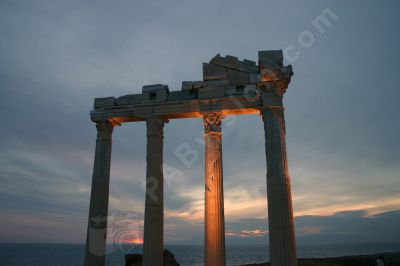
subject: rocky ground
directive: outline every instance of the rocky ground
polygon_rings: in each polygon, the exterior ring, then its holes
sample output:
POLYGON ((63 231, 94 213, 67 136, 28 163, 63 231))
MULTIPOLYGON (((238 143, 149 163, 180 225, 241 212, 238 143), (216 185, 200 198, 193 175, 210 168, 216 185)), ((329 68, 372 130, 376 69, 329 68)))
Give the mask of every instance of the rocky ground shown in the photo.
MULTIPOLYGON (((314 259, 299 259, 299 266, 377 266, 377 260, 381 255, 385 266, 400 266, 400 252, 396 252, 394 253, 385 253, 372 255, 354 256, 348 256, 332 258, 314 259)), ((248 264, 243 266, 269 266, 269 263, 261 263, 259 264, 248 264)))

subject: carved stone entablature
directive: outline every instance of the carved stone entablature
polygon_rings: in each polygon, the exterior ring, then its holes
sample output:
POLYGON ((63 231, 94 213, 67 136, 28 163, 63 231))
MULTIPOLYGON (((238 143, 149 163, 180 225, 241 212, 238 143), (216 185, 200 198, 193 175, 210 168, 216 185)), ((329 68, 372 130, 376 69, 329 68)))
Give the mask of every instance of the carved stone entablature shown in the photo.
POLYGON ((221 123, 223 118, 223 114, 220 112, 213 112, 211 113, 205 113, 203 117, 204 128, 204 132, 205 134, 212 133, 220 133, 221 131, 221 123))
POLYGON ((156 116, 170 119, 196 117, 202 117, 203 113, 221 112, 225 115, 250 114, 257 114, 263 107, 273 106, 285 92, 293 74, 292 67, 283 65, 283 54, 281 50, 274 51, 259 51, 258 63, 246 59, 240 60, 236 57, 228 55, 222 56, 218 54, 208 62, 203 64, 203 81, 183 81, 181 90, 169 90, 168 85, 158 84, 143 86, 142 94, 132 94, 116 97, 97 98, 94 102, 94 109, 91 113, 91 119, 95 122, 106 119, 113 119, 119 123, 138 121, 145 121, 150 118, 156 116))

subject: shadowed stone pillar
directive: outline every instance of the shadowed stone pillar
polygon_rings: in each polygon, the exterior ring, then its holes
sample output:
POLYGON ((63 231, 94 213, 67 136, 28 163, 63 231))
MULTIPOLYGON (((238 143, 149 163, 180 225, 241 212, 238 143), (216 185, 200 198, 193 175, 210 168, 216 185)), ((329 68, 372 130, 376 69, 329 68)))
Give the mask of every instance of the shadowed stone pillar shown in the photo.
POLYGON ((223 175, 221 127, 222 113, 206 113, 203 118, 204 124, 205 146, 205 266, 218 266, 225 265, 225 240, 224 217, 223 175))
POLYGON ((268 101, 264 101, 264 107, 262 111, 262 116, 264 121, 265 137, 265 142, 267 165, 267 189, 270 250, 271 266, 297 266, 295 235, 294 228, 290 178, 288 168, 285 136, 286 136, 284 116, 284 109, 282 105, 282 96, 267 95, 268 101))
POLYGON ((97 135, 95 155, 92 182, 90 203, 88 224, 87 233, 85 257, 84 266, 105 266, 106 242, 107 220, 108 211, 109 191, 110 168, 112 141, 112 134, 114 126, 108 121, 102 121, 97 123, 97 135))
POLYGON ((146 189, 145 211, 144 226, 144 244, 143 248, 144 258, 144 266, 163 266, 163 224, 164 220, 163 195, 163 130, 165 121, 157 117, 148 119, 146 122, 147 128, 147 150, 146 189))

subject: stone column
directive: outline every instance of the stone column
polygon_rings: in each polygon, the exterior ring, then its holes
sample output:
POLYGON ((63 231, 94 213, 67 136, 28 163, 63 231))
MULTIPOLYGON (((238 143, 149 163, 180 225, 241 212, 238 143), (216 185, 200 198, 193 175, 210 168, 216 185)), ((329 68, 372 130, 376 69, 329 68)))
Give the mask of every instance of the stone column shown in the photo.
POLYGON ((145 213, 144 224, 144 244, 143 248, 144 258, 144 266, 163 266, 163 224, 164 220, 163 195, 163 130, 165 121, 157 117, 148 119, 146 122, 147 128, 147 150, 146 187, 145 213))
POLYGON ((97 123, 97 135, 95 155, 92 182, 90 203, 88 225, 87 232, 85 258, 84 266, 105 266, 106 242, 107 220, 108 211, 109 191, 110 165, 111 157, 113 124, 108 121, 102 121, 97 123))
POLYGON ((220 266, 225 265, 225 240, 224 217, 223 175, 221 127, 222 113, 206 113, 203 118, 205 133, 204 131, 205 139, 205 266, 220 266))
POLYGON ((270 250, 271 266, 297 266, 295 237, 293 215, 291 191, 290 179, 288 167, 285 136, 286 136, 284 116, 284 109, 282 105, 282 96, 268 95, 264 95, 264 107, 262 111, 262 116, 264 121, 265 137, 265 144, 267 164, 267 189, 270 250))

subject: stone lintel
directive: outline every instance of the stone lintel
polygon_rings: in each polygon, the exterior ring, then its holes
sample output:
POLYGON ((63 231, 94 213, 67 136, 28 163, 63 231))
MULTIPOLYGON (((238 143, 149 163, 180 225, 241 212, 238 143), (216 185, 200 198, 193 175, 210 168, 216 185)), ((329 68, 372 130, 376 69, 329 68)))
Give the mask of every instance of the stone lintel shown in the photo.
POLYGON ((239 94, 227 96, 224 93, 224 97, 212 99, 200 99, 178 100, 153 103, 145 103, 120 106, 116 106, 104 107, 92 110, 90 114, 93 122, 104 120, 111 120, 120 123, 129 122, 144 121, 148 118, 155 116, 159 116, 168 119, 191 118, 201 118, 205 112, 212 112, 219 111, 226 115, 254 114, 258 114, 263 105, 261 96, 247 97, 243 94, 239 94))

